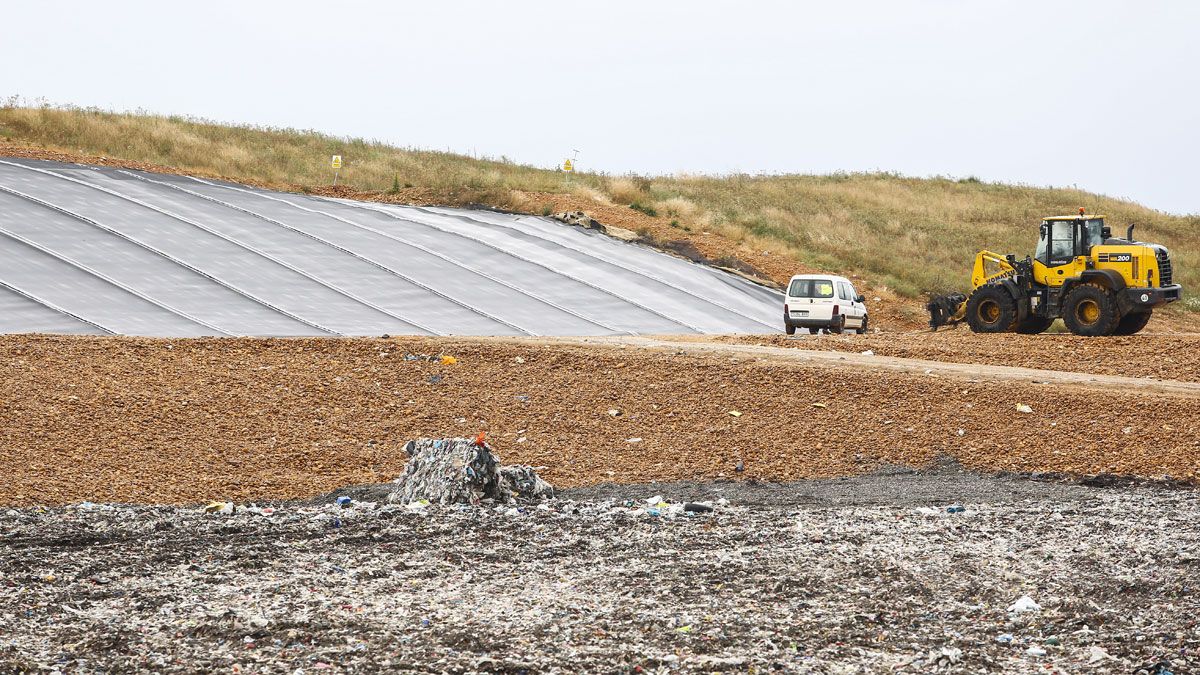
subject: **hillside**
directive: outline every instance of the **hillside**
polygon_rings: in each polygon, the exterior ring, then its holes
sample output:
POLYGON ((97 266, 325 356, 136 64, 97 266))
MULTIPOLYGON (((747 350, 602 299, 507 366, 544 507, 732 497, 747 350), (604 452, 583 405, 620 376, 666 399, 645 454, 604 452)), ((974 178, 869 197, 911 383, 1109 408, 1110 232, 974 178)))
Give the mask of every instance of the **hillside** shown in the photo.
MULTIPOLYGON (((1200 281, 1200 216, 1171 216, 1133 203, 1076 190, 984 183, 974 179, 918 179, 889 174, 682 176, 614 176, 591 173, 565 174, 500 160, 475 159, 455 154, 400 148, 366 140, 340 138, 309 131, 221 125, 192 119, 65 108, 0 107, 0 154, 83 160, 226 178, 267 187, 403 203, 462 205, 473 203, 534 214, 582 209, 603 222, 639 231, 648 242, 735 267, 749 266, 778 282, 797 271, 818 269, 860 276, 869 295, 880 298, 879 315, 892 325, 917 325, 924 320, 919 300, 924 292, 966 287, 972 255, 981 247, 1023 253, 1032 252, 1038 219, 1046 215, 1070 213, 1080 206, 1108 215, 1116 230, 1136 221, 1141 236, 1172 248, 1178 281, 1191 288, 1200 281), (329 155, 342 154, 346 162, 338 189, 330 187, 329 155)), ((1200 299, 1190 298, 1171 312, 1200 311, 1200 299)))

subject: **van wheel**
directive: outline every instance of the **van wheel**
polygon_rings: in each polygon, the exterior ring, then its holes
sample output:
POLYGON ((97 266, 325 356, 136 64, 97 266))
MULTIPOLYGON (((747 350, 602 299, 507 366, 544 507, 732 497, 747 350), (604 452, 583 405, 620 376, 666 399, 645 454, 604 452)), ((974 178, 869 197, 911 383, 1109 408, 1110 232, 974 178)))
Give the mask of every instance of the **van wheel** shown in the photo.
POLYGON ((857 334, 866 334, 868 329, 868 319, 865 315, 862 319, 861 326, 857 330, 857 334))
POLYGON ((796 334, 796 326, 786 322, 785 327, 785 331, 788 336, 796 334))
POLYGON ((839 321, 829 327, 828 331, 833 334, 842 334, 845 329, 845 315, 839 315, 839 321))
POLYGON ((1076 335, 1092 337, 1111 335, 1117 327, 1120 319, 1114 295, 1107 289, 1096 284, 1086 283, 1077 286, 1068 293, 1063 308, 1063 320, 1069 330, 1076 335))
POLYGON ((820 328, 816 327, 809 327, 808 330, 810 334, 819 334, 820 330, 820 328))

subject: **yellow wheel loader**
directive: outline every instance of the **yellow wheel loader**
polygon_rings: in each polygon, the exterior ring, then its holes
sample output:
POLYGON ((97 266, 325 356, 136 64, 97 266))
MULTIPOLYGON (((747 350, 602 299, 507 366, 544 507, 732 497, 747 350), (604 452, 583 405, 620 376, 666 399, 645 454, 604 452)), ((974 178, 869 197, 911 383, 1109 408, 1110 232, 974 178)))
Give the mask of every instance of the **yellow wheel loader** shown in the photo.
POLYGON ((973 331, 981 333, 1017 332, 1028 334, 1042 333, 1059 317, 1073 334, 1087 336, 1132 335, 1146 327, 1154 309, 1181 299, 1182 287, 1173 283, 1169 251, 1162 245, 1134 241, 1132 224, 1124 238, 1114 238, 1102 215, 1086 215, 1082 207, 1078 215, 1044 218, 1035 255, 1019 261, 1015 256, 980 250, 975 259, 971 295, 955 294, 931 297, 927 306, 932 330, 965 320, 973 331))

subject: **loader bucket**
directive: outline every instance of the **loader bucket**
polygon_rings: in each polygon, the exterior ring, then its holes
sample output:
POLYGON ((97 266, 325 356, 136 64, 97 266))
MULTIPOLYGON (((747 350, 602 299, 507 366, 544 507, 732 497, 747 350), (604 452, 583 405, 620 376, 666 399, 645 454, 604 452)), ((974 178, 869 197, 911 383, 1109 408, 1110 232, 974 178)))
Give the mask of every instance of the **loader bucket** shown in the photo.
POLYGON ((961 311, 966 300, 966 296, 960 293, 952 293, 943 295, 931 295, 926 306, 930 314, 930 319, 929 323, 931 330, 936 331, 939 327, 957 324, 962 318, 961 311))

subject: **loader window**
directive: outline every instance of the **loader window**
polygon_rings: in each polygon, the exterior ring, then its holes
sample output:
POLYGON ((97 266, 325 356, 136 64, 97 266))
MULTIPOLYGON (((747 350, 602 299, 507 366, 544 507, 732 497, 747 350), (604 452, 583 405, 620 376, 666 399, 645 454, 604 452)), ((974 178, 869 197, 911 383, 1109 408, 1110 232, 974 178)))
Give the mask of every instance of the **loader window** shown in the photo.
POLYGON ((832 298, 834 294, 833 282, 819 279, 797 279, 792 281, 787 294, 792 297, 807 298, 832 298))
POLYGON ((1043 235, 1038 244, 1035 256, 1046 264, 1064 264, 1075 256, 1075 244, 1073 236, 1073 221, 1044 221, 1043 235))
POLYGON ((1103 219, 1091 219, 1084 222, 1083 234, 1084 242, 1084 252, 1090 252, 1091 247, 1103 244, 1103 236, 1102 232, 1104 224, 1103 219))

